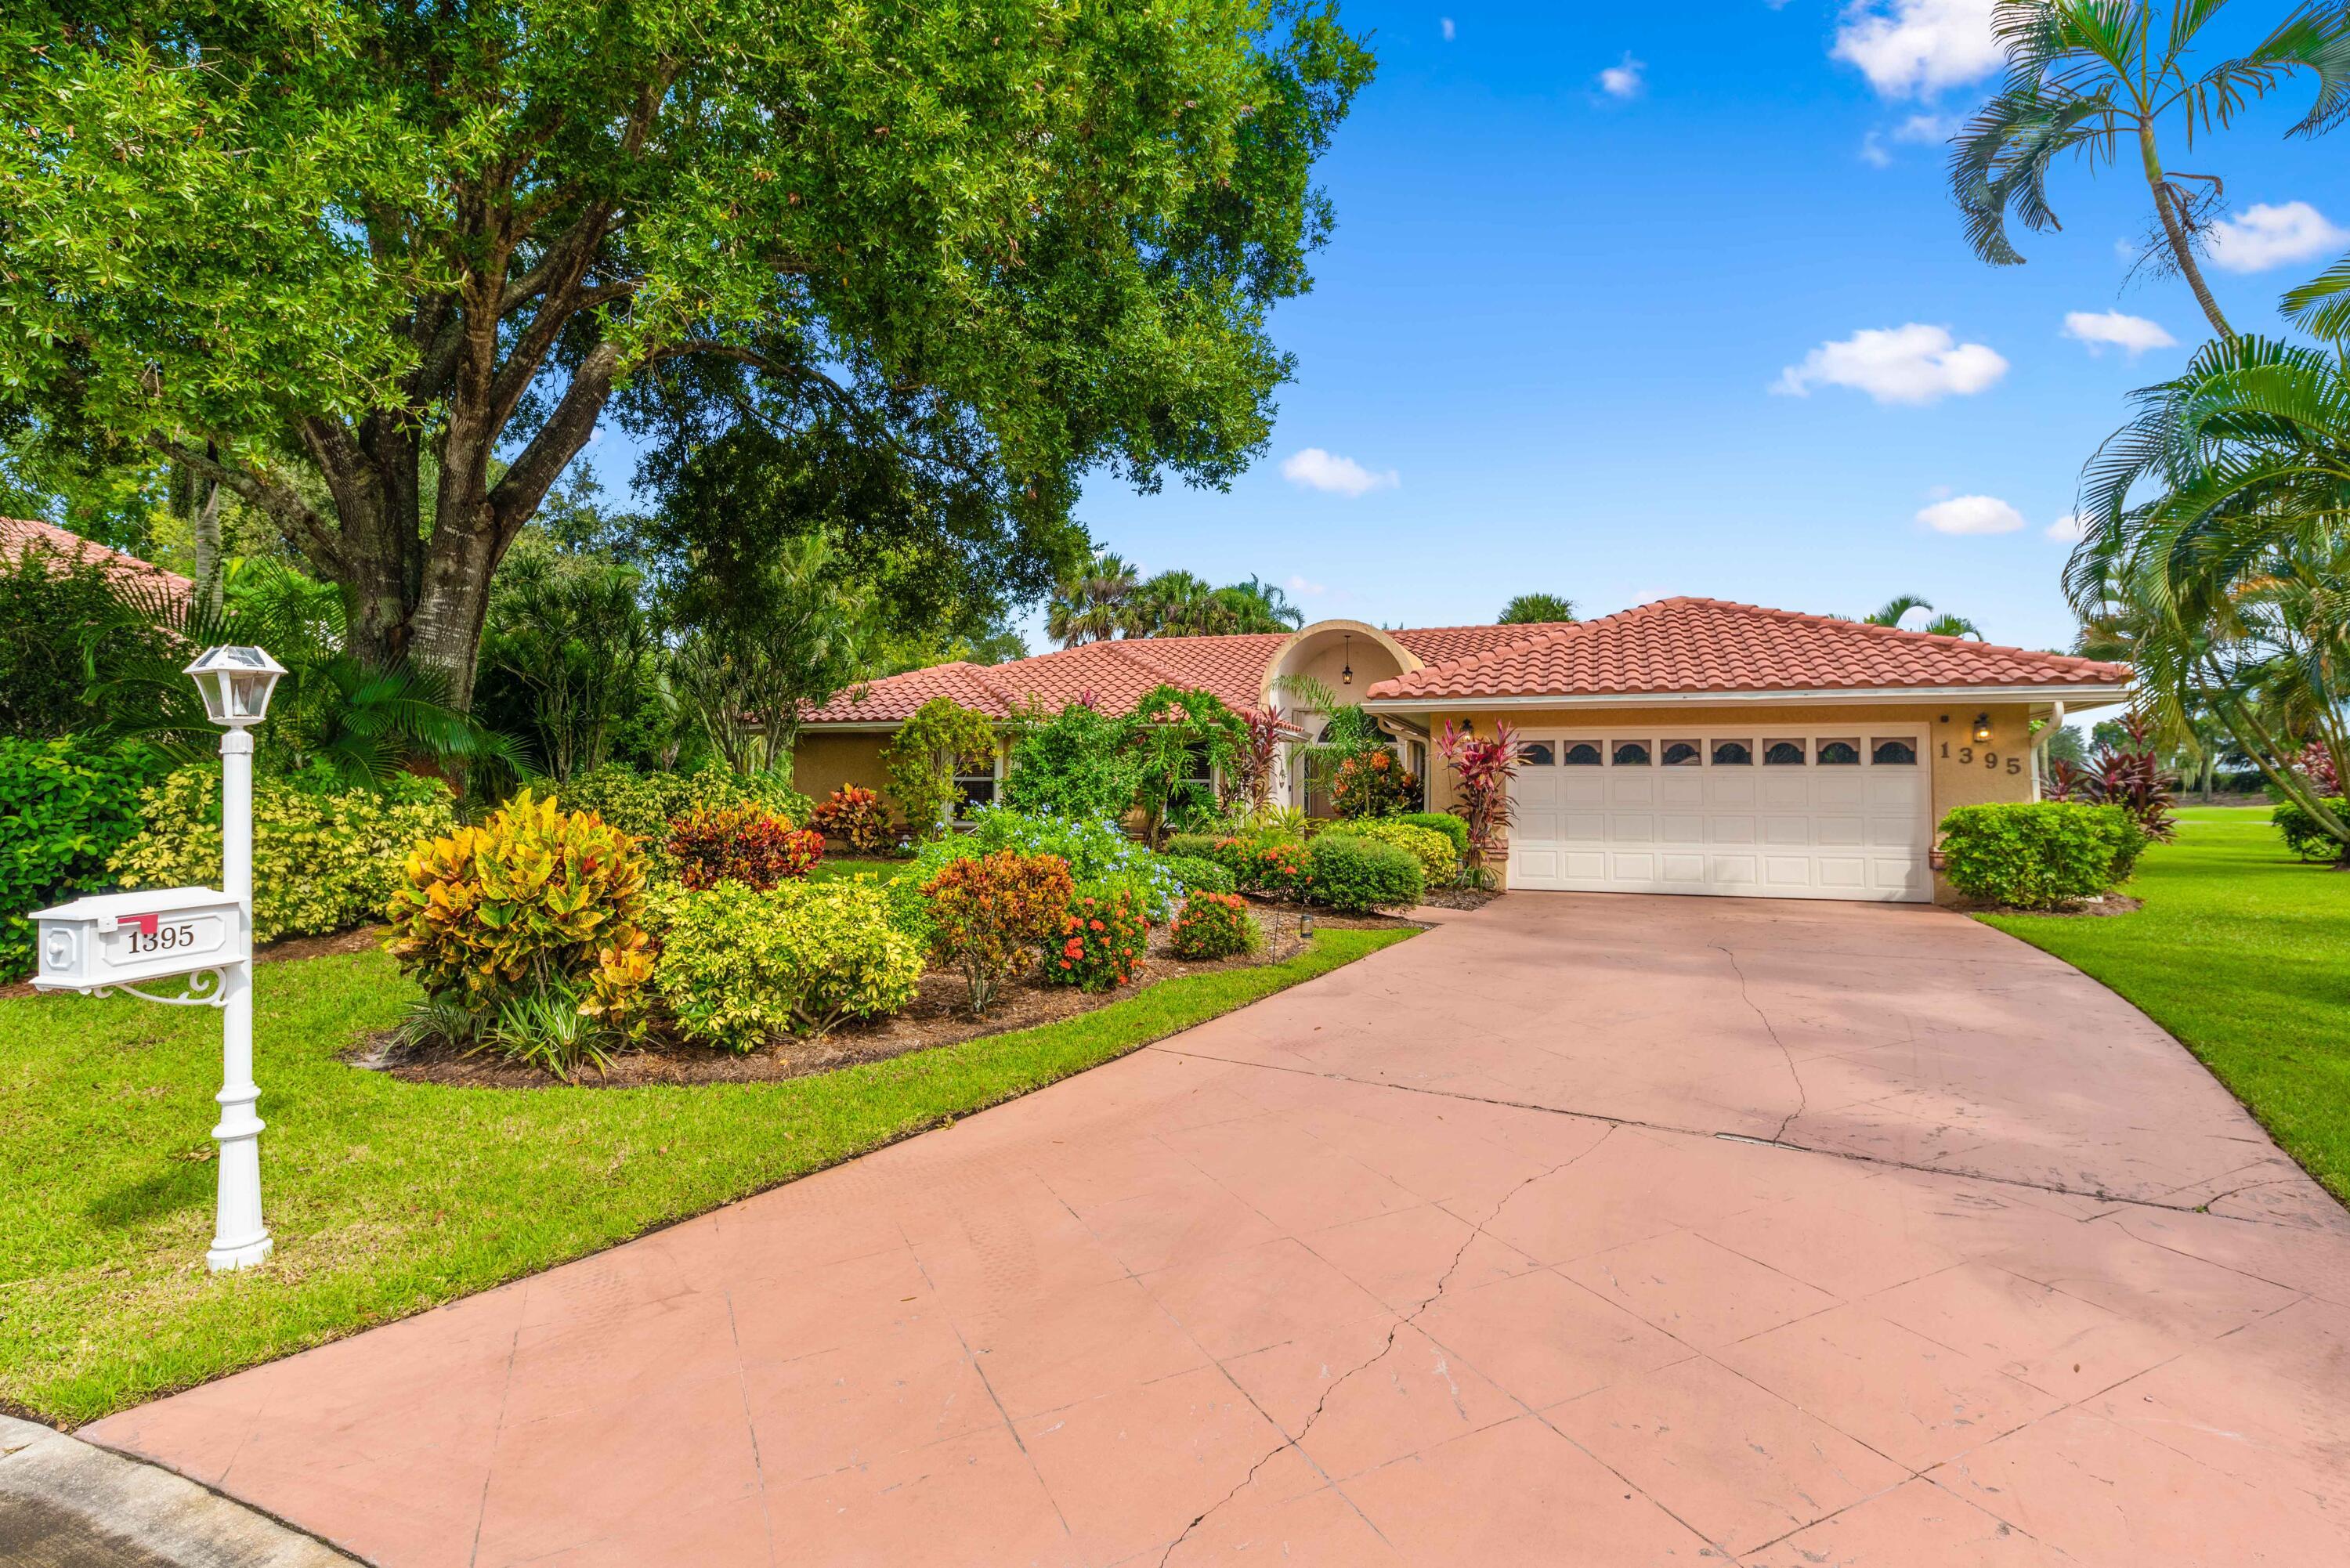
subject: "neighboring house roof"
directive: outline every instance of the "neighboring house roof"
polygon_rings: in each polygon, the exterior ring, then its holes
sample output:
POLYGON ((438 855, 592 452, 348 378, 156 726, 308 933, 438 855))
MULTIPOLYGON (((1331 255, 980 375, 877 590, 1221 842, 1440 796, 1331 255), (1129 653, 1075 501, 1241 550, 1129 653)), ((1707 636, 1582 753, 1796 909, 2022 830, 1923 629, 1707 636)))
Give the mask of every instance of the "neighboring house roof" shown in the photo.
MULTIPOLYGON (((1141 696, 1160 684, 1208 690, 1237 711, 1257 708, 1268 667, 1294 634, 1269 633, 1115 639, 1088 643, 999 665, 984 666, 957 661, 886 677, 844 692, 802 722, 816 724, 899 723, 933 698, 944 697, 1000 720, 1031 706, 1055 711, 1086 693, 1105 711, 1128 711, 1141 696)), ((1523 640, 1530 634, 1555 628, 1539 626, 1474 626, 1399 629, 1386 633, 1421 660, 1455 659, 1523 640)))
POLYGON ((1373 685, 1367 696, 1375 702, 1625 696, 1675 693, 1868 691, 1964 687, 2043 688, 2058 697, 2068 688, 2115 687, 2131 679, 2128 666, 1708 598, 1675 597, 1595 620, 1541 628, 1513 644, 1440 662, 1373 685))
POLYGON ((157 587, 173 600, 183 600, 192 592, 192 580, 39 520, 0 517, 0 557, 13 561, 36 549, 70 560, 94 561, 101 565, 118 587, 146 584, 157 587))

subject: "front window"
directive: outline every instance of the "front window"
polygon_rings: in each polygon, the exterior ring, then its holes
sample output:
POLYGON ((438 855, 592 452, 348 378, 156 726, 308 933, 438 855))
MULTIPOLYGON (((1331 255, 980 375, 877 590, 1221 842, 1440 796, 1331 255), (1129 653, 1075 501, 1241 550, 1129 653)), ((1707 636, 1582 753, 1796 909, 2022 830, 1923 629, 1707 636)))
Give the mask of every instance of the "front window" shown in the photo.
POLYGON ((996 758, 990 756, 986 771, 972 771, 974 763, 969 758, 960 764, 953 781, 961 797, 954 812, 958 818, 967 815, 972 809, 995 804, 998 786, 996 758))

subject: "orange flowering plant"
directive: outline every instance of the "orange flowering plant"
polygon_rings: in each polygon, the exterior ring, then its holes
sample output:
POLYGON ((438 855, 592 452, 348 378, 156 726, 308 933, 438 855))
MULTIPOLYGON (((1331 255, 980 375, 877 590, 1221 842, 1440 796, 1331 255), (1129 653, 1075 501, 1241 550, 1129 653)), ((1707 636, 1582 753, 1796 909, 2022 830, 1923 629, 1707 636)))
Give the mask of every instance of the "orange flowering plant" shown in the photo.
POLYGON ((1236 895, 1202 891, 1192 893, 1170 930, 1172 951, 1181 959, 1198 961, 1220 959, 1254 950, 1263 941, 1263 933, 1250 913, 1245 900, 1236 895))
POLYGON ((1146 954, 1149 926, 1138 898, 1130 889, 1121 888, 1105 893, 1079 895, 1066 905, 1055 942, 1046 949, 1044 979, 1055 983, 1074 984, 1092 992, 1130 983, 1136 963, 1146 954))
POLYGON ((935 957, 958 967, 965 976, 972 1016, 983 1016, 1003 985, 1027 967, 1036 947, 1060 932, 1076 890, 1066 862, 1054 855, 1025 856, 1006 850, 951 862, 922 888, 935 957))

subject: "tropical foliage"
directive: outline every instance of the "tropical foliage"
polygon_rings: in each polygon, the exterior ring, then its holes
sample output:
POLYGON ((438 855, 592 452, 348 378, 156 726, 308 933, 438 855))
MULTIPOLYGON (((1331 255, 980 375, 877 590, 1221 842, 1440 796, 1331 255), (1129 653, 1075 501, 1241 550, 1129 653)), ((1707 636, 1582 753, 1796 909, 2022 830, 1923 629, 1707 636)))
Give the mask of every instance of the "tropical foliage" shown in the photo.
POLYGON ((1877 611, 1858 618, 1864 624, 1899 628, 1913 612, 1924 612, 1929 618, 1908 628, 1934 635, 1969 638, 1981 641, 1983 634, 1972 620, 1952 613, 1935 613, 1935 607, 1922 597, 1903 594, 1889 600, 1877 611))
MULTIPOLYGON (((2338 772, 2350 761, 2350 601, 2341 588, 2350 564, 2350 509, 2344 453, 2350 452, 2350 367, 2341 337, 2314 348, 2248 336, 2209 343, 2177 378, 2135 393, 2136 417, 2105 445, 2086 473, 2081 513, 2087 532, 2067 566, 2066 588, 2084 624, 2124 626, 2153 724, 2168 734, 2188 732, 2207 714, 2283 799, 2299 807, 2350 855, 2350 823, 2331 808, 2296 762, 2309 742, 2322 747, 2338 772)), ((2335 332, 2348 273, 2342 267, 2286 300, 2306 325, 2335 332)))
POLYGON ((1133 732, 1131 722, 1104 712, 1083 694, 1048 717, 1030 716, 1020 722, 1009 755, 1001 797, 1005 805, 1023 813, 1067 816, 1091 820, 1120 816, 1132 806, 1140 783, 1141 762, 1128 743, 1133 732))
POLYGON ((1047 950, 1041 973, 1048 982, 1074 985, 1089 992, 1106 991, 1131 982, 1136 966, 1147 951, 1149 922, 1137 896, 1126 888, 1098 893, 1080 892, 1066 908, 1055 944, 1047 950))
POLYGON ((1962 895, 1973 900, 2010 908, 2033 909, 2057 909, 2103 893, 2126 879, 2147 838, 2131 814, 2121 805, 2040 802, 1971 805, 1954 809, 1942 820, 1939 840, 1949 880, 1962 895))
POLYGON ((1505 723, 1497 723, 1494 736, 1482 739, 1448 720, 1438 743, 1438 753, 1453 774, 1458 813, 1465 826, 1468 847, 1462 865, 1462 878, 1474 886, 1490 886, 1495 863, 1504 858, 1513 810, 1507 785, 1520 766, 1514 732, 1505 723))
POLYGON ((2048 171, 2067 153, 2088 165, 2135 166, 2147 185, 2157 223, 2146 249, 2160 269, 2184 277, 2215 333, 2224 340, 2235 337, 2203 277, 2199 258, 2205 229, 2219 213, 2222 187, 2218 176, 2173 169, 2162 154, 2158 136, 2175 130, 2184 146, 2229 124, 2250 105, 2304 70, 2314 78, 2314 101, 2291 133, 2308 137, 2332 128, 2350 107, 2350 13, 2331 3, 2303 4, 2243 55, 2199 68, 2191 61, 2200 33, 2223 9, 2226 0, 2176 0, 2167 7, 2145 0, 1999 0, 1991 24, 2008 61, 2004 84, 1953 140, 1948 176, 1975 254, 1996 265, 2022 262, 2006 233, 2010 216, 2035 233, 2059 227, 2047 191, 2048 171))
POLYGON ((1305 618, 1283 588, 1254 576, 1220 588, 1187 571, 1169 570, 1145 579, 1128 563, 1115 554, 1098 553, 1057 582, 1046 612, 1046 633, 1065 648, 1121 636, 1131 638, 1280 632, 1297 628, 1305 618))
POLYGON ((968 1004, 974 1018, 984 1015, 1006 981, 1020 974, 1034 959, 1035 947, 1061 930, 1076 891, 1067 864, 1057 857, 1003 850, 951 861, 920 889, 929 908, 933 955, 960 970, 966 981, 968 1004))
POLYGON ((1191 895, 1170 929, 1170 949, 1178 958, 1192 961, 1211 961, 1254 951, 1263 944, 1263 936, 1245 900, 1228 892, 1201 891, 1191 895))
POLYGON ((702 890, 722 880, 732 880, 761 892, 784 881, 803 878, 822 859, 825 836, 812 829, 800 829, 753 805, 737 806, 697 811, 672 821, 665 848, 682 885, 689 889, 702 890))
MULTIPOLYGON (((263 942, 285 936, 338 932, 380 918, 402 877, 402 859, 415 842, 451 831, 454 819, 451 793, 441 782, 401 774, 380 785, 349 786, 333 772, 318 769, 307 774, 259 776, 254 785, 254 937, 263 942)), ((222 871, 220 767, 211 763, 179 768, 142 792, 139 810, 143 826, 109 857, 108 870, 122 888, 219 886, 222 871)))
POLYGON ((498 559, 609 411, 691 449, 712 410, 776 431, 796 459, 810 442, 874 454, 906 517, 981 514, 972 531, 1042 562, 1068 554, 1080 476, 1100 464, 1136 483, 1228 481, 1263 444, 1287 361, 1265 334, 1272 306, 1300 292, 1332 219, 1310 173, 1372 63, 1324 0, 1178 0, 1141 24, 1122 6, 837 6, 828 0, 702 0, 621 7, 511 0, 463 6, 28 3, 0 20, 6 138, 0 163, 0 381, 49 400, 57 418, 169 457, 261 510, 350 605, 350 652, 371 670, 413 662, 457 710, 471 705, 478 634, 498 559))
POLYGON ((954 778, 960 774, 993 770, 995 726, 984 716, 942 697, 931 700, 906 721, 881 749, 879 759, 888 783, 888 792, 901 816, 918 836, 935 836, 944 831, 962 798, 954 778))
POLYGON ((1578 618, 1575 601, 1564 596, 1539 592, 1518 594, 1511 598, 1496 619, 1497 625, 1517 625, 1573 622, 1578 618))
POLYGON ((883 848, 892 837, 891 816, 876 791, 846 783, 813 807, 809 821, 822 832, 840 838, 858 854, 872 854, 883 848))
POLYGON ((686 1038, 743 1054, 789 1035, 822 1035, 847 1019, 886 1015, 904 1007, 917 992, 922 964, 921 948, 889 922, 886 897, 869 877, 827 884, 787 882, 763 892, 729 880, 703 891, 678 895, 667 909, 657 971, 660 998, 686 1038))
POLYGON ((1396 844, 1336 831, 1317 835, 1305 847, 1309 882, 1305 893, 1308 900, 1347 913, 1367 913, 1381 908, 1406 908, 1420 903, 1426 888, 1420 863, 1409 849, 1396 844))
POLYGON ((110 888, 109 858, 144 829, 141 793, 168 763, 152 750, 69 736, 50 740, 24 740, 0 734, 0 982, 15 979, 34 963, 36 933, 26 916, 82 892, 110 888))

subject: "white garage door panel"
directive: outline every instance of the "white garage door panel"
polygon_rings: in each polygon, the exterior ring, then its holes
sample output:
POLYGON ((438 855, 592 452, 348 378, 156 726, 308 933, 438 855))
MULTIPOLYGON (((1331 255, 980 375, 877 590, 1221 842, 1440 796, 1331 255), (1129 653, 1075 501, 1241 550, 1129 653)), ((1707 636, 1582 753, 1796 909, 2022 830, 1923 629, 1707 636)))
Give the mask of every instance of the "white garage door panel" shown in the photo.
POLYGON ((1698 736, 1702 763, 1662 765, 1663 742, 1693 737, 1591 731, 1524 735, 1524 741, 1547 741, 1555 759, 1577 741, 1596 746, 1602 766, 1525 763, 1512 784, 1516 808, 1511 855, 1511 886, 1534 888, 1924 901, 1931 898, 1929 799, 1923 731, 1899 726, 1860 728, 1861 763, 1818 763, 1824 741, 1853 742, 1855 730, 1800 733, 1780 727, 1698 736), (1767 747, 1796 741, 1801 763, 1764 763, 1767 747), (1740 742, 1753 760, 1742 764, 1717 759, 1716 742, 1740 742), (1621 742, 1637 742, 1651 761, 1646 764, 1614 762, 1621 742))

